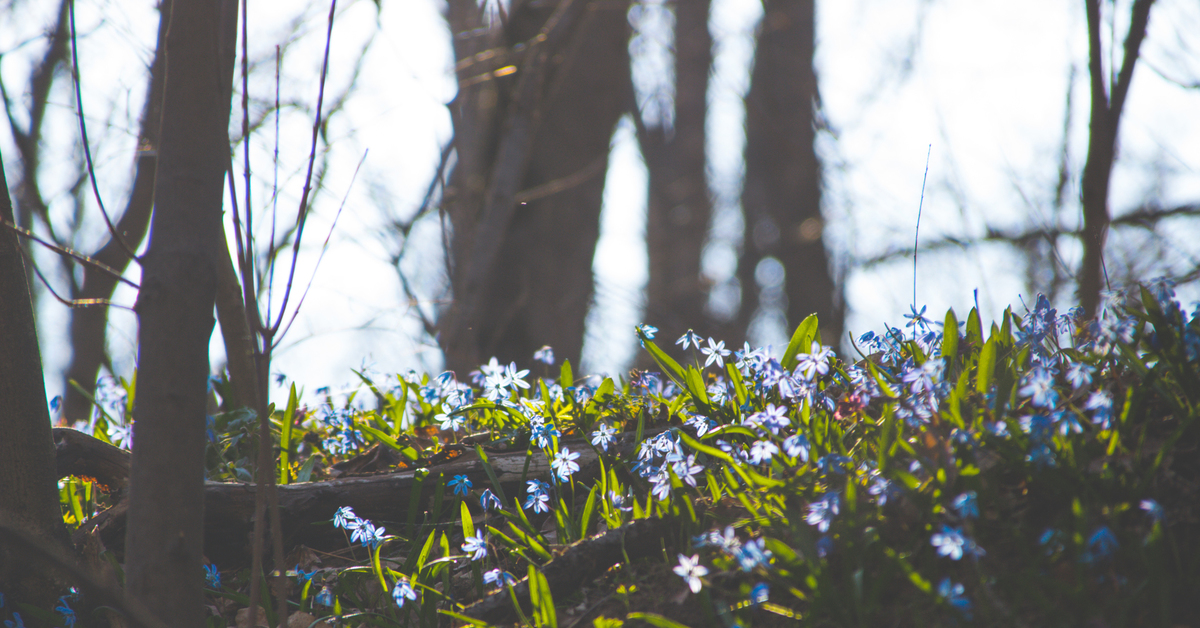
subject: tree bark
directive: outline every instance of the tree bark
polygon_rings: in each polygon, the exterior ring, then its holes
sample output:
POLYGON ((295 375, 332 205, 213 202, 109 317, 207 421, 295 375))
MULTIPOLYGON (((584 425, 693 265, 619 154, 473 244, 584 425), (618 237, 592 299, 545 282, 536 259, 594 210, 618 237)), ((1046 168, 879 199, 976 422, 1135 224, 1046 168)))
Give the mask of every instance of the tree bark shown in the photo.
MULTIPOLYGON (((610 139, 618 118, 626 110, 628 75, 626 1, 610 3, 566 0, 547 7, 526 3, 514 7, 490 66, 475 62, 482 56, 471 43, 456 44, 462 88, 451 108, 456 131, 456 162, 444 200, 453 226, 451 278, 454 301, 438 320, 447 368, 466 373, 491 356, 527 365, 540 345, 551 344, 559 357, 578 362, 582 349, 584 325, 593 294, 592 268, 610 139), (504 80, 507 66, 518 68, 511 80, 504 80), (478 80, 490 70, 494 79, 478 80)), ((451 3, 450 20, 457 34, 469 21, 473 3, 451 3)))
MULTIPOLYGON (((162 0, 160 4, 160 24, 155 56, 150 69, 148 89, 142 115, 133 183, 125 209, 115 228, 127 245, 136 249, 145 236, 152 208, 158 153, 165 74, 165 40, 168 22, 165 16, 170 14, 171 0, 162 0)), ((109 362, 105 347, 108 309, 107 304, 72 308, 69 323, 72 357, 63 379, 64 397, 60 425, 71 425, 78 421, 89 421, 92 401, 72 385, 72 380, 89 394, 93 393, 100 366, 109 362)), ((85 264, 82 288, 72 298, 106 300, 111 298, 117 285, 117 278, 85 264)), ((91 257, 121 272, 127 267, 130 259, 125 247, 110 234, 110 239, 91 257)))
MULTIPOLYGON (((55 457, 35 321, 23 253, 15 232, 0 226, 0 384, 0 494, 0 517, 52 548, 67 549, 67 537, 60 510, 55 472, 55 457)), ((10 540, 0 540, 0 590, 10 596, 10 603, 23 602, 49 609, 63 588, 56 582, 50 572, 34 568, 35 562, 10 540)), ((14 212, 0 155, 0 218, 9 223, 14 223, 14 212)))
POLYGON ((647 166, 649 181, 646 234, 649 264, 644 321, 658 327, 667 337, 675 338, 691 327, 704 337, 716 334, 717 325, 704 315, 710 286, 700 270, 703 250, 709 232, 712 209, 706 174, 706 120, 709 77, 712 69, 712 38, 708 28, 710 0, 698 0, 675 4, 675 91, 673 128, 663 125, 639 129, 639 143, 647 166))
POLYGON ((1100 0, 1086 0, 1086 7, 1089 43, 1089 67, 1091 94, 1091 114, 1088 150, 1081 187, 1084 222, 1082 243, 1084 251, 1078 282, 1079 300, 1088 318, 1096 316, 1104 283, 1103 252, 1111 217, 1108 201, 1110 179, 1115 158, 1119 124, 1142 42, 1145 38, 1149 15, 1153 0, 1136 0, 1131 9, 1130 25, 1124 44, 1122 65, 1109 94, 1108 78, 1102 61, 1104 54, 1101 36, 1100 0))
POLYGON ((747 327, 759 305, 760 290, 754 274, 760 261, 774 256, 786 269, 782 291, 785 297, 788 332, 814 312, 820 318, 822 341, 834 345, 841 335, 842 309, 822 237, 824 223, 821 211, 821 170, 815 150, 814 111, 819 101, 813 58, 815 43, 815 0, 765 0, 751 81, 746 100, 746 170, 742 200, 745 219, 745 240, 738 273, 743 295, 739 317, 742 329, 747 327))
MULTIPOLYGON (((428 469, 409 469, 390 473, 344 477, 331 480, 277 486, 282 517, 282 544, 288 548, 302 545, 331 552, 346 546, 345 534, 328 524, 337 508, 350 506, 361 516, 392 527, 408 521, 409 507, 414 494, 424 513, 437 487, 454 475, 466 475, 477 487, 491 486, 491 480, 475 452, 469 448, 448 462, 428 465, 428 469)), ((256 484, 207 482, 204 486, 204 549, 208 559, 225 569, 249 566, 257 488, 256 484)), ((122 469, 128 470, 128 454, 79 432, 62 428, 56 430, 59 477, 83 472, 120 492, 124 481, 122 469)), ((526 468, 526 450, 489 452, 489 462, 509 501, 524 494, 527 479, 550 479, 553 471, 542 452, 535 452, 526 468)), ((120 552, 126 547, 126 530, 129 522, 127 500, 120 500, 116 505, 91 519, 75 533, 78 539, 97 530, 106 548, 120 552)), ((580 441, 577 449, 574 443, 565 442, 581 454, 576 480, 589 481, 597 477, 599 467, 597 453, 580 441)), ((619 446, 626 455, 636 449, 630 433, 619 446)), ((442 515, 458 516, 446 503, 442 515)), ((438 513, 430 513, 430 523, 438 519, 438 513)))
POLYGON ((224 177, 229 158, 228 132, 233 63, 223 52, 223 42, 236 35, 237 0, 215 3, 198 0, 177 0, 171 8, 166 43, 167 80, 165 85, 154 213, 149 246, 143 261, 143 276, 136 308, 139 319, 138 389, 134 407, 134 431, 126 552, 126 588, 158 617, 174 626, 198 628, 204 625, 203 588, 204 460, 209 341, 214 325, 213 312, 218 281, 218 256, 224 236, 221 217, 224 177))

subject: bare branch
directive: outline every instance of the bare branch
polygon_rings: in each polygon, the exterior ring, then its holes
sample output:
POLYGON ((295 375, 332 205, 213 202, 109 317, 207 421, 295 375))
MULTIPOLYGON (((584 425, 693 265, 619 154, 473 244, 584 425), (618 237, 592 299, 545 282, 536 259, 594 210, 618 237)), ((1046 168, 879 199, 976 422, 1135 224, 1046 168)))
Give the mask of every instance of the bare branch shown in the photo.
MULTIPOLYGON (((1001 243, 1021 247, 1038 240, 1046 240, 1051 242, 1060 237, 1082 238, 1084 234, 1083 230, 1052 228, 1041 228, 1011 232, 988 226, 983 236, 973 237, 959 237, 949 236, 933 240, 920 247, 919 252, 930 253, 950 249, 966 249, 982 243, 1001 243)), ((1166 208, 1144 206, 1111 220, 1111 226, 1136 227, 1151 230, 1162 220, 1178 217, 1191 217, 1200 216, 1200 203, 1166 208)), ((857 265, 861 267, 870 267, 900 259, 912 257, 913 253, 911 246, 887 251, 874 256, 859 260, 857 265)))
POLYGON ((0 219, 0 223, 20 236, 34 241, 58 253, 100 270, 110 275, 117 280, 139 290, 139 285, 123 277, 119 271, 95 259, 65 247, 43 239, 28 229, 15 224, 7 220, 0 219))

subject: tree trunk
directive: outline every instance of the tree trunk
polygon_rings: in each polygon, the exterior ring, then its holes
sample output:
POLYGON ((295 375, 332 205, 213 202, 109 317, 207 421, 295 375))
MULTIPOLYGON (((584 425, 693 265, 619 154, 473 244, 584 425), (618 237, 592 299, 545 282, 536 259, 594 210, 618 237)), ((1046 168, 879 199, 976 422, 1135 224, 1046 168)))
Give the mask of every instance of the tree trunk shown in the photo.
MULTIPOLYGON (((134 179, 125 210, 116 225, 116 230, 129 247, 136 249, 145 235, 152 209, 165 77, 165 40, 168 21, 164 17, 170 14, 171 0, 162 0, 160 7, 160 24, 155 57, 150 69, 148 89, 142 115, 134 179)), ((93 393, 100 366, 109 362, 105 347, 108 305, 72 308, 70 319, 72 358, 64 377, 64 403, 61 425, 90 420, 92 401, 72 385, 72 380, 89 394, 93 393)), ((85 264, 82 289, 72 297, 78 299, 111 299, 117 283, 116 278, 85 264)), ((125 247, 110 234, 110 238, 92 258, 122 272, 131 260, 125 247)))
POLYGON ((1111 216, 1108 205, 1109 185, 1115 157, 1120 119, 1141 45, 1146 33, 1152 0, 1136 0, 1131 9, 1130 25, 1124 45, 1122 65, 1109 94, 1108 78, 1102 61, 1104 54, 1101 38, 1100 0, 1086 0, 1086 7, 1089 41, 1089 68, 1091 92, 1091 114, 1088 150, 1081 187, 1084 220, 1083 241, 1084 253, 1078 280, 1079 300, 1088 318, 1096 315, 1104 282, 1103 252, 1111 216))
MULTIPOLYGON (((0 389, 0 499, 0 517, 53 547, 67 549, 67 537, 60 510, 55 472, 55 455, 34 316, 21 244, 12 230, 0 226, 0 389)), ((31 568, 31 558, 23 554, 15 544, 0 539, 0 590, 10 596, 9 604, 22 601, 42 608, 51 608, 56 597, 63 592, 49 573, 31 568)), ((0 156, 0 218, 9 223, 14 223, 14 212, 0 156)))
POLYGON ((675 4, 675 91, 673 128, 661 126, 640 129, 639 142, 648 170, 647 242, 649 270, 644 321, 657 327, 668 337, 674 338, 693 327, 702 337, 716 334, 716 325, 704 316, 710 286, 701 273, 701 260, 710 225, 712 206, 706 176, 706 119, 709 76, 712 68, 712 38, 708 29, 710 2, 705 0, 675 4))
MULTIPOLYGON (((451 273, 454 301, 438 320, 448 368, 464 374, 491 356, 526 364, 542 344, 554 346, 557 355, 577 363, 582 349, 584 325, 593 294, 592 268, 611 134, 628 101, 627 1, 610 3, 565 0, 545 8, 527 2, 512 9, 492 71, 475 62, 478 45, 458 44, 461 92, 452 105, 457 159, 444 200, 453 226, 451 273), (519 68, 509 81, 505 77, 514 63, 519 68), (489 70, 494 78, 476 81, 489 70)), ((451 3, 450 21, 457 34, 468 22, 474 3, 451 3)))
POLYGON ((822 236, 820 165, 815 152, 814 108, 819 104, 816 77, 813 66, 815 13, 814 0, 765 0, 750 87, 746 100, 746 171, 742 198, 745 221, 745 241, 739 265, 742 299, 739 319, 743 328, 747 327, 759 305, 761 294, 755 272, 762 260, 774 256, 783 266, 785 273, 782 288, 789 332, 811 313, 820 318, 822 341, 834 345, 841 335, 842 311, 822 236))
POLYGON ((139 318, 138 388, 134 408, 134 432, 126 552, 126 588, 158 617, 174 626, 203 627, 204 436, 207 398, 208 346, 214 323, 213 312, 218 281, 218 258, 224 236, 221 215, 224 177, 230 154, 228 135, 233 59, 222 53, 223 43, 236 35, 237 1, 229 0, 216 4, 199 0, 177 0, 171 8, 166 45, 167 82, 165 88, 153 222, 136 310, 139 318))

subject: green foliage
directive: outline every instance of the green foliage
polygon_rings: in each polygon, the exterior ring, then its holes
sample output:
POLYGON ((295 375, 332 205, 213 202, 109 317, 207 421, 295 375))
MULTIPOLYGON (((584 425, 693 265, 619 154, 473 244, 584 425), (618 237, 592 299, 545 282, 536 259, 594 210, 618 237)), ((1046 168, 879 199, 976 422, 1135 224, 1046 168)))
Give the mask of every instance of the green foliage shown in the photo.
MULTIPOLYGON (((553 599, 542 568, 564 544, 647 517, 667 517, 681 530, 651 556, 627 556, 619 571, 594 583, 625 604, 625 615, 596 614, 593 625, 719 623, 744 626, 773 617, 810 625, 961 625, 1081 625, 1096 619, 1111 625, 1172 625, 1190 622, 1200 581, 1194 489, 1200 482, 1196 420, 1200 389, 1200 322, 1185 315, 1166 284, 1157 283, 1110 302, 1096 321, 1058 315, 1043 298, 1022 317, 1010 311, 987 331, 973 309, 962 323, 952 310, 936 325, 915 313, 908 329, 859 337, 860 361, 841 361, 818 342, 816 318, 805 319, 778 360, 759 348, 739 351, 725 364, 717 342, 700 349, 710 361, 682 366, 655 345, 653 328, 638 327, 639 339, 665 375, 635 372, 631 381, 579 379, 565 363, 554 380, 525 381, 527 372, 490 363, 469 386, 448 373, 433 377, 409 372, 387 387, 362 372, 363 395, 348 394, 339 405, 326 390, 320 408, 301 408, 293 386, 285 411, 272 413, 280 482, 323 478, 332 466, 375 446, 394 449, 422 483, 437 482, 430 500, 411 499, 402 538, 343 509, 335 521, 369 550, 357 564, 302 573, 298 607, 374 625, 434 625, 446 617, 470 623, 465 605, 484 594, 505 596, 524 626, 556 626, 574 599, 553 599), (465 451, 479 456, 488 485, 458 482, 448 491, 436 463, 465 451), (524 452, 526 495, 505 495, 492 463, 497 451, 524 452), (675 571, 657 597, 632 584, 647 560, 675 571), (700 615, 679 616, 665 597, 693 596, 700 615), (596 461, 579 470, 572 455, 591 449, 596 461), (516 595, 512 573, 527 574, 524 600, 516 595)), ((253 414, 235 410, 216 415, 208 469, 212 478, 241 479, 256 446, 253 414)), ((94 496, 87 484, 73 480, 63 484, 64 517, 75 523, 91 515, 94 496)))

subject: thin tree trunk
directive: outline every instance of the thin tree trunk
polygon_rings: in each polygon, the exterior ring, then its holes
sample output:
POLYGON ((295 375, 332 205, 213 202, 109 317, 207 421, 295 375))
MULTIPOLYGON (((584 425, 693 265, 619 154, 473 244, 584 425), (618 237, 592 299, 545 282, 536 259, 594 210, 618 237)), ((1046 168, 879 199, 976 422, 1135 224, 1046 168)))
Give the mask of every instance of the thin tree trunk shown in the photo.
MULTIPOLYGON (((148 89, 142 113, 134 180, 125 210, 116 225, 117 231, 127 244, 135 249, 145 236, 153 204, 154 184, 157 164, 163 93, 165 82, 165 39, 168 22, 165 18, 170 12, 171 0, 162 0, 160 7, 160 24, 155 57, 150 69, 148 89)), ((109 308, 103 305, 72 308, 70 320, 72 358, 64 377, 64 403, 61 424, 68 425, 89 420, 92 402, 72 385, 73 381, 91 395, 101 365, 109 363, 105 343, 109 308)), ((82 289, 73 297, 77 299, 111 299, 117 284, 115 277, 85 265, 82 289)), ((110 235, 110 239, 92 257, 121 272, 127 267, 130 259, 124 246, 110 235)))
MULTIPOLYGON (((538 347, 550 343, 559 356, 577 362, 581 353, 584 325, 593 294, 592 262, 599 231, 599 216, 611 134, 627 103, 628 52, 627 1, 610 3, 566 0, 545 8, 529 3, 514 8, 507 22, 499 61, 520 64, 513 81, 488 80, 472 86, 471 82, 485 70, 463 54, 473 47, 459 45, 461 91, 453 106, 458 157, 445 200, 454 229, 452 279, 455 300, 439 321, 447 367, 465 373, 491 356, 527 364, 538 347)), ((451 27, 470 23, 472 4, 451 3, 451 27)))
POLYGON ((759 305, 760 290, 754 274, 762 259, 774 256, 786 270, 781 293, 787 300, 786 315, 789 332, 807 316, 816 312, 821 323, 822 340, 834 345, 841 334, 842 312, 822 234, 820 165, 815 152, 814 108, 819 104, 816 77, 813 66, 815 13, 814 0, 765 0, 750 88, 746 98, 746 170, 742 200, 745 219, 745 242, 739 265, 742 299, 739 319, 743 328, 747 327, 759 305))
MULTIPOLYGON (((0 227, 0 419, 0 513, 9 523, 20 527, 52 547, 67 549, 67 537, 60 510, 55 470, 55 449, 47 406, 40 354, 27 274, 20 243, 12 230, 0 227)), ((10 596, 9 604, 23 602, 49 609, 61 589, 48 572, 31 568, 30 558, 13 544, 0 540, 0 590, 10 596)), ((14 213, 0 157, 0 218, 12 224, 14 213)))
MULTIPOLYGON (((29 125, 25 130, 19 129, 13 116, 9 115, 10 130, 19 153, 20 176, 13 191, 16 201, 16 224, 32 230, 35 215, 47 220, 47 209, 38 182, 37 176, 41 166, 42 127, 49 102, 49 95, 60 68, 66 59, 70 40, 69 17, 70 0, 61 0, 54 27, 47 32, 49 44, 40 61, 30 76, 28 89, 29 109, 28 114, 29 125)), ((32 265, 26 267, 27 279, 32 287, 35 281, 32 265)), ((37 292, 31 292, 31 299, 37 312, 37 292)), ((31 250, 28 242, 20 242, 27 252, 31 250)))
POLYGON ((1103 252, 1111 216, 1108 204, 1110 178, 1116 155, 1116 144, 1121 116, 1142 42, 1146 33, 1149 15, 1153 0, 1136 0, 1131 9, 1130 26, 1125 40, 1122 64, 1109 98, 1106 72, 1102 61, 1104 54, 1101 38, 1102 26, 1100 0, 1086 0, 1086 7, 1089 41, 1089 67, 1091 91, 1091 117, 1088 149, 1081 188, 1084 219, 1083 236, 1084 253, 1078 280, 1079 300, 1088 318, 1096 315, 1103 284, 1103 252))
POLYGON ((200 0, 177 0, 171 8, 166 45, 167 77, 151 239, 143 263, 143 276, 136 309, 139 319, 139 379, 136 399, 126 556, 126 588, 160 618, 174 626, 199 628, 204 625, 203 599, 204 441, 207 397, 208 356, 223 234, 221 215, 224 177, 229 157, 228 131, 233 63, 222 54, 222 41, 236 34, 237 1, 229 0, 216 4, 200 0))
POLYGON ((649 188, 647 214, 647 242, 649 270, 644 321, 660 328, 665 335, 673 339, 691 327, 704 336, 715 334, 716 325, 705 319, 705 308, 710 287, 701 272, 701 260, 711 221, 712 207, 706 176, 706 120, 708 87, 712 64, 712 38, 708 28, 710 5, 708 0, 675 4, 675 91, 673 128, 659 126, 639 129, 639 141, 649 174, 649 188))

